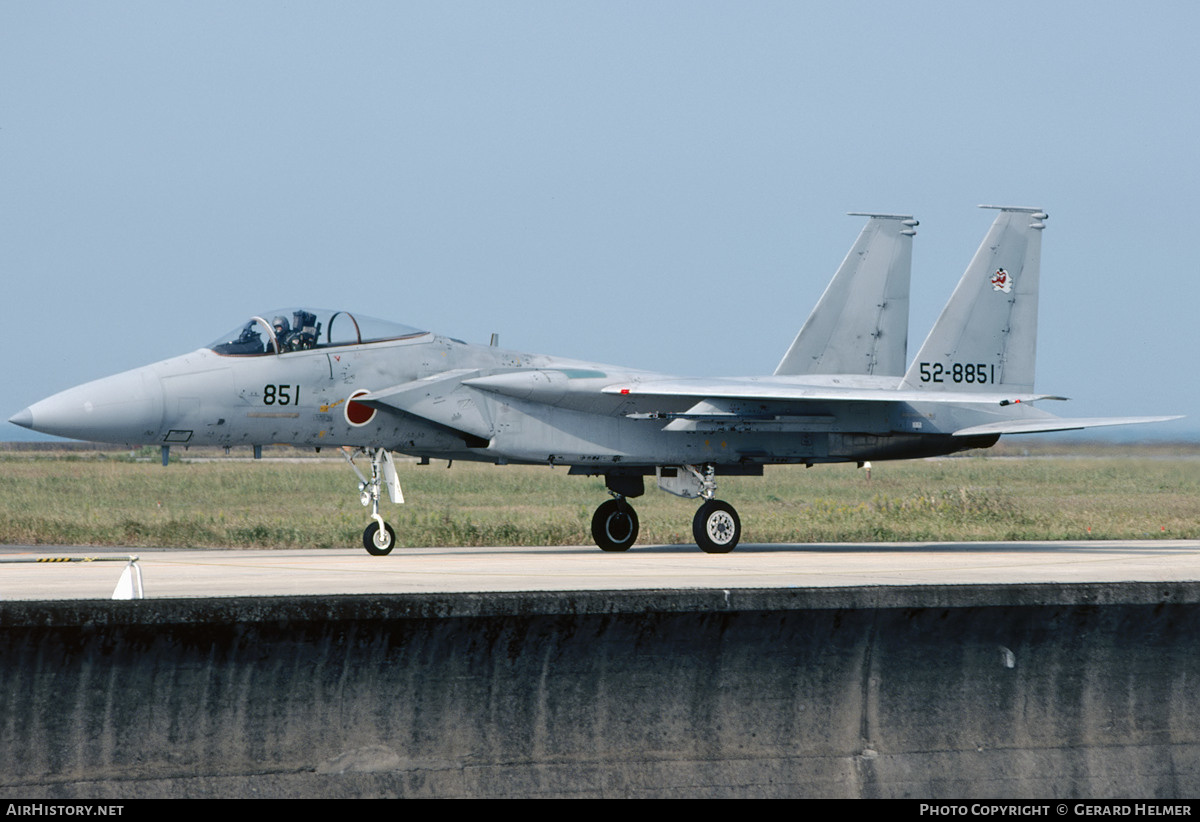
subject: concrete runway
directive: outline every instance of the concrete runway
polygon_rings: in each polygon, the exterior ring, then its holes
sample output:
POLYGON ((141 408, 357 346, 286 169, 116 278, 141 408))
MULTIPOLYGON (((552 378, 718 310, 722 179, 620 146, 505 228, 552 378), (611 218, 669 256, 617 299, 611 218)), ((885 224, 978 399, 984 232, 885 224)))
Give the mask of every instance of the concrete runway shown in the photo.
POLYGON ((0 546, 0 600, 108 599, 127 562, 33 562, 56 557, 104 557, 116 560, 137 554, 142 571, 146 598, 465 592, 819 587, 1042 583, 1200 581, 1200 540, 1093 541, 1067 542, 921 543, 742 545, 729 555, 706 555, 692 545, 638 546, 626 553, 608 555, 592 546, 398 549, 385 558, 370 557, 362 550, 283 550, 93 549, 47 546, 0 546))

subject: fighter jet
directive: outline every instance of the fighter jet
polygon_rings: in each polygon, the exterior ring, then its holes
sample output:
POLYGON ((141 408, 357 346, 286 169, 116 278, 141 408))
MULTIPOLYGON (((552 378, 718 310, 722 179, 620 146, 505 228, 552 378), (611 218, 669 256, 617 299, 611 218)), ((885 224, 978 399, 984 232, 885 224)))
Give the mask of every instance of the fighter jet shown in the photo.
POLYGON ((762 475, 765 465, 876 461, 927 457, 992 446, 1000 436, 1170 420, 1178 417, 1059 418, 1033 405, 1062 397, 1033 393, 1041 235, 1048 215, 1038 208, 983 206, 1000 212, 916 357, 905 368, 912 241, 917 221, 908 215, 866 214, 867 224, 772 376, 687 378, 479 345, 345 311, 304 308, 264 312, 196 351, 62 391, 15 414, 9 421, 41 432, 90 441, 160 445, 165 465, 171 445, 251 445, 258 457, 263 444, 342 448, 359 481, 360 501, 372 511, 362 542, 371 555, 388 555, 396 535, 379 511, 384 487, 393 502, 404 502, 393 452, 421 458, 567 466, 570 474, 603 476, 611 498, 597 507, 590 526, 594 540, 605 551, 626 551, 636 542, 640 522, 629 500, 643 495, 648 475, 667 493, 702 501, 692 523, 696 544, 709 554, 730 552, 741 539, 741 523, 735 508, 715 495, 720 475, 762 475), (358 457, 370 457, 370 477, 357 466, 358 457))

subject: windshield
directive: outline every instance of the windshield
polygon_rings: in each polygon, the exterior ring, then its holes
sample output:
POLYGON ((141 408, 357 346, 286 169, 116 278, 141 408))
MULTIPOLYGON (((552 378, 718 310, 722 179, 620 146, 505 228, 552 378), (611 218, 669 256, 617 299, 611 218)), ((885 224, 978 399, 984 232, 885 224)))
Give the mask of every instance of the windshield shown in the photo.
POLYGON ((409 326, 343 311, 316 309, 287 309, 268 312, 254 317, 228 334, 222 336, 205 347, 220 355, 251 356, 375 342, 418 336, 427 333, 409 326))

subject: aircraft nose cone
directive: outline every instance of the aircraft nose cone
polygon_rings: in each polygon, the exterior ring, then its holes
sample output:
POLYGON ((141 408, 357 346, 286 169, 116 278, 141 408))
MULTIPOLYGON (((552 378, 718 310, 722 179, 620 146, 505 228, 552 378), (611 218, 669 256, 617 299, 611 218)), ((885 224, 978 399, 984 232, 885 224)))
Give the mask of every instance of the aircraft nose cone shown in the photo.
POLYGON ((28 429, 33 429, 33 418, 31 408, 26 408, 9 418, 9 422, 28 429))
POLYGON ((134 443, 153 439, 162 423, 163 406, 161 381, 149 368, 141 368, 74 387, 38 402, 14 416, 10 421, 39 432, 76 439, 101 442, 134 443))

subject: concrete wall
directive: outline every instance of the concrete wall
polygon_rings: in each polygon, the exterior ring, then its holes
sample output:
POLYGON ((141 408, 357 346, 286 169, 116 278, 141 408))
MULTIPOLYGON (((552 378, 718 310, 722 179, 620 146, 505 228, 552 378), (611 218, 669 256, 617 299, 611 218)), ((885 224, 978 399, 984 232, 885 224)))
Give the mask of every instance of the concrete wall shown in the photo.
POLYGON ((114 798, 205 796, 558 796, 1061 797, 1171 797, 1200 795, 1200 585, 1168 583, 1094 586, 1008 586, 399 596, 118 602, 0 603, 0 788, 10 796, 114 798))

